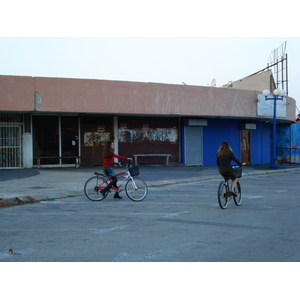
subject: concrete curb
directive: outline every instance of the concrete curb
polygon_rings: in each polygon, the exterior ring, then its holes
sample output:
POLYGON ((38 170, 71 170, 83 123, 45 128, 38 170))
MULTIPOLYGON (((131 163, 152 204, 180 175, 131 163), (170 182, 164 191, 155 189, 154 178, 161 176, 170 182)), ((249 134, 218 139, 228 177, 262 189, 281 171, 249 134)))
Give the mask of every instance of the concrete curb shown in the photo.
MULTIPOLYGON (((65 198, 69 197, 84 196, 84 191, 77 191, 72 190, 68 191, 56 193, 42 194, 36 194, 29 196, 21 196, 9 198, 0 198, 0 207, 38 202, 42 201, 46 201, 65 198)), ((203 181, 218 179, 223 180, 219 174, 213 175, 204 175, 195 177, 176 179, 165 180, 155 181, 151 181, 147 182, 147 187, 156 187, 175 184, 203 181)), ((263 170, 248 171, 243 171, 242 175, 243 177, 247 176, 264 175, 275 173, 282 173, 296 171, 300 171, 300 168, 296 168, 292 169, 285 169, 263 170)))

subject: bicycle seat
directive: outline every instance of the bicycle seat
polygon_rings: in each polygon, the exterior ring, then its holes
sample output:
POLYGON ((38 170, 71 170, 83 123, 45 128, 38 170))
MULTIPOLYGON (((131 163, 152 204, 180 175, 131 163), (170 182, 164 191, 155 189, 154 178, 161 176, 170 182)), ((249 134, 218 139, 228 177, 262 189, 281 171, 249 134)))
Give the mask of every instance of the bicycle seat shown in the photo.
POLYGON ((103 170, 104 174, 107 176, 109 176, 109 174, 107 170, 103 170))
POLYGON ((98 172, 94 172, 95 175, 103 175, 103 174, 98 172))

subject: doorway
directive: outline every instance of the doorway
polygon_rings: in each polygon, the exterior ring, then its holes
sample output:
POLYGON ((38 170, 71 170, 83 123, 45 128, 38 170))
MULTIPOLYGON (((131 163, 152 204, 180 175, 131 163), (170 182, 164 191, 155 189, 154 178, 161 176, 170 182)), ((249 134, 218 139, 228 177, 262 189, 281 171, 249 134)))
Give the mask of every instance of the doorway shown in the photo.
POLYGON ((80 119, 81 145, 81 166, 99 166, 103 164, 103 159, 102 155, 104 146, 106 142, 110 140, 112 141, 114 140, 113 129, 113 117, 91 116, 82 116, 80 119))
POLYGON ((43 165, 51 165, 74 164, 74 158, 66 158, 72 156, 78 156, 79 152, 79 146, 78 139, 79 135, 78 130, 78 116, 45 116, 35 115, 32 117, 33 127, 33 165, 37 164, 37 160, 36 157, 45 157, 42 161, 43 165), (62 159, 58 158, 62 156, 62 159))
POLYGON ((201 126, 185 126, 185 165, 190 166, 202 166, 203 164, 203 157, 202 152, 203 144, 202 146, 203 134, 203 127, 201 126))
POLYGON ((242 158, 242 162, 245 162, 246 164, 250 164, 250 154, 251 156, 250 149, 251 149, 250 144, 250 131, 241 131, 241 146, 242 158))

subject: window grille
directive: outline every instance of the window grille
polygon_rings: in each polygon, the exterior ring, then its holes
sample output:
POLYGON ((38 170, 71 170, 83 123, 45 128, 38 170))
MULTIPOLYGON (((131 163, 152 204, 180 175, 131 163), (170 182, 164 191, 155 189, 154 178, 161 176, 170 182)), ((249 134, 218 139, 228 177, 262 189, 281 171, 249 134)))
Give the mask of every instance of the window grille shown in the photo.
POLYGON ((23 123, 23 114, 0 114, 0 168, 4 169, 15 168, 19 168, 23 167, 22 135, 23 123))

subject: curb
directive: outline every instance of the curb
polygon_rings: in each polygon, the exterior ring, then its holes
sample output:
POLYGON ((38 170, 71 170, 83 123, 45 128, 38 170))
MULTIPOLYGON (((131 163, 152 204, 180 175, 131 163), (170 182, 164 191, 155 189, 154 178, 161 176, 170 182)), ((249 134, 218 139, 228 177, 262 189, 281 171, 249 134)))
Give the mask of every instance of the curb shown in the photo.
POLYGON ((40 194, 29 196, 21 196, 9 198, 0 198, 0 207, 4 207, 7 206, 25 204, 30 203, 34 203, 49 200, 47 201, 52 200, 70 197, 72 197, 84 195, 85 194, 81 192, 75 193, 77 192, 70 191, 69 193, 67 192, 54 193, 46 194, 40 194))
MULTIPOLYGON (((85 195, 83 191, 77 191, 71 190, 69 191, 56 193, 42 194, 37 194, 29 196, 21 196, 9 198, 0 198, 0 208, 8 206, 39 202, 65 198, 70 197, 83 196, 85 195)), ((218 179, 222 180, 221 175, 217 174, 216 175, 212 175, 192 177, 188 178, 176 179, 153 181, 148 182, 147 185, 149 187, 156 187, 175 184, 178 183, 184 183, 200 181, 205 181, 209 180, 218 179)), ((294 169, 283 169, 279 170, 277 169, 271 170, 267 170, 259 171, 261 170, 253 171, 248 171, 250 172, 243 171, 242 175, 243 177, 247 176, 264 175, 275 173, 282 173, 296 171, 300 171, 300 168, 296 168, 294 169)))

